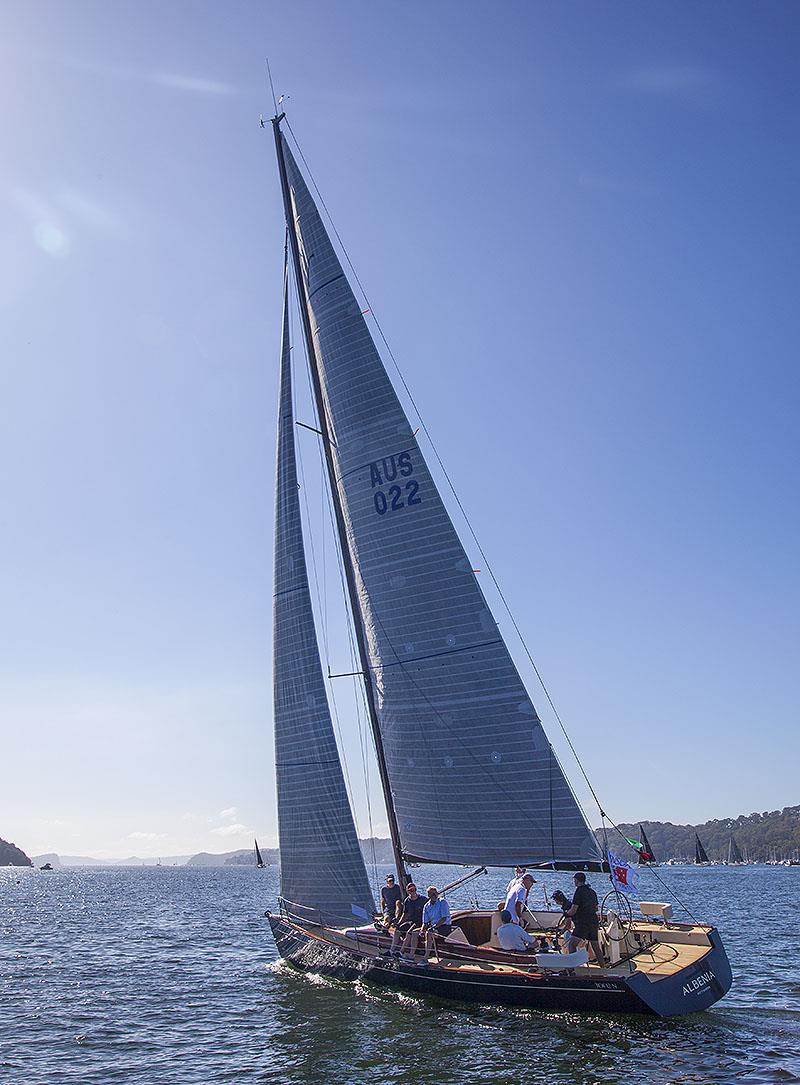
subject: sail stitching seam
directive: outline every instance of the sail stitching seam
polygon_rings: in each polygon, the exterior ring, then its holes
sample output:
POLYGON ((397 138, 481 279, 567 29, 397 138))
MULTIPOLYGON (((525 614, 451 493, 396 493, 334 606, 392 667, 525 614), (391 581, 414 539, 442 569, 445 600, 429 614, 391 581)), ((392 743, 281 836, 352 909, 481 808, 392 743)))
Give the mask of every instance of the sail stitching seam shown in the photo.
POLYGON ((314 289, 313 291, 308 294, 309 301, 321 290, 342 278, 344 278, 344 272, 341 272, 314 289))
POLYGON ((401 666, 409 663, 431 659, 441 658, 455 654, 497 644, 502 642, 502 638, 496 638, 495 640, 454 648, 448 651, 436 652, 421 656, 402 660, 398 659, 392 663, 381 663, 378 667, 372 666, 370 669, 376 672, 391 667, 401 666))

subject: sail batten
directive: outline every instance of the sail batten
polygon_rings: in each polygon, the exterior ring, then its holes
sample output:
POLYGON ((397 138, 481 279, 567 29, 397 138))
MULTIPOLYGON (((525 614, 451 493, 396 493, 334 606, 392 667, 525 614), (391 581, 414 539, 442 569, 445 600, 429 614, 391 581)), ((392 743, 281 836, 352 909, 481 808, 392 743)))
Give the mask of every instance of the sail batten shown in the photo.
POLYGON ((369 676, 402 849, 407 856, 429 856, 431 861, 507 866, 516 862, 597 861, 598 846, 578 806, 504 642, 383 364, 314 202, 285 140, 281 137, 302 275, 325 415, 333 446, 335 498, 341 509, 357 592, 357 608, 369 659, 369 676))
POLYGON ((304 550, 296 468, 288 319, 288 291, 285 286, 279 401, 274 558, 274 709, 279 841, 281 860, 281 897, 306 910, 305 914, 322 913, 328 923, 352 923, 352 905, 371 914, 374 905, 350 807, 330 715, 317 642, 304 550))

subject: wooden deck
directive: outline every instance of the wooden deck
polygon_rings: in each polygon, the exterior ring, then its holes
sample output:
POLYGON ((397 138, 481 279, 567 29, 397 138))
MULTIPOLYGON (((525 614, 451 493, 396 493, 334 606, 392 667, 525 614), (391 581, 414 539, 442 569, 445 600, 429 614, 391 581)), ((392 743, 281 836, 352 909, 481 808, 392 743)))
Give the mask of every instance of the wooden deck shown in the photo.
MULTIPOLYGON (((626 977, 635 972, 642 972, 653 982, 676 973, 695 964, 710 951, 710 946, 690 943, 675 944, 659 941, 647 950, 642 951, 631 958, 613 966, 601 968, 593 962, 575 969, 574 976, 597 976, 602 975, 626 977)), ((513 965, 502 961, 460 961, 452 959, 435 959, 438 966, 451 970, 466 972, 488 971, 513 975, 542 974, 531 961, 531 965, 521 962, 513 965)))
MULTIPOLYGON (((601 968, 593 962, 575 969, 573 974, 577 977, 590 976, 628 977, 635 972, 644 973, 652 983, 695 965, 710 951, 708 928, 702 925, 669 927, 646 920, 638 920, 633 923, 632 933, 647 944, 643 948, 616 964, 601 968)), ((509 955, 475 946, 475 957, 445 956, 433 959, 434 966, 462 973, 489 972, 524 976, 553 974, 553 970, 539 970, 533 960, 523 958, 510 960, 509 955)), ((341 932, 328 931, 334 941, 351 947, 354 943, 341 932)), ((471 947, 458 945, 459 951, 468 953, 471 947)), ((363 954, 365 949, 363 942, 359 948, 363 954)), ((635 949, 635 944, 630 944, 629 950, 635 949)))

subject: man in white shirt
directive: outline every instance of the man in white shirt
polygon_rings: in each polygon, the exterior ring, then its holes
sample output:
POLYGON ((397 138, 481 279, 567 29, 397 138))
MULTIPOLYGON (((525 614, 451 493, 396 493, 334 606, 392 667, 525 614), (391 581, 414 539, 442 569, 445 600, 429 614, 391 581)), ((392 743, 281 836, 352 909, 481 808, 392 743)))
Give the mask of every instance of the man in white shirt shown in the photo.
POLYGON ((519 924, 512 921, 512 915, 508 909, 504 909, 500 915, 501 923, 496 932, 498 941, 502 950, 517 952, 522 952, 535 949, 537 944, 535 939, 524 930, 519 924))
POLYGON ((528 895, 535 881, 532 875, 525 873, 518 882, 512 884, 508 890, 504 908, 511 913, 511 922, 517 924, 521 923, 521 916, 527 905, 528 895))

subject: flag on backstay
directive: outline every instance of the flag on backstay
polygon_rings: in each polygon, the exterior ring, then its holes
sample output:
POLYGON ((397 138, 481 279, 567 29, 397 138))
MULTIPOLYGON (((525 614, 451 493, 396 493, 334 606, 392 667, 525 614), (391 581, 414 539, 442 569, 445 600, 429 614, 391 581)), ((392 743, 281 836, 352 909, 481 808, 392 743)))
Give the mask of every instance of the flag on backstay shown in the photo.
POLYGON ((638 888, 635 869, 629 864, 609 850, 608 857, 611 879, 613 885, 616 890, 627 895, 638 895, 638 888))

